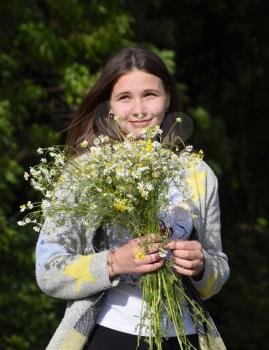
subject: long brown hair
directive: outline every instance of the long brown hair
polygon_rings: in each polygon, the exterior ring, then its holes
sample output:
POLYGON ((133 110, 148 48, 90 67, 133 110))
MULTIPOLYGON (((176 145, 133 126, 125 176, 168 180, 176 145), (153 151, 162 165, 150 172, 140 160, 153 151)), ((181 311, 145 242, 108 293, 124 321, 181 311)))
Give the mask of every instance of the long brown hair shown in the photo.
POLYGON ((118 130, 117 122, 108 117, 109 107, 108 103, 114 85, 120 77, 131 70, 136 69, 152 74, 158 77, 162 80, 165 92, 170 94, 170 104, 161 127, 163 130, 163 136, 166 136, 175 120, 172 115, 179 111, 179 101, 175 83, 163 61, 155 54, 146 48, 134 47, 128 47, 122 49, 109 59, 101 71, 101 73, 95 84, 82 101, 68 128, 68 132, 67 136, 66 145, 71 146, 80 153, 81 151, 80 144, 83 140, 87 140, 91 146, 96 137, 100 135, 107 135, 113 139, 119 139, 120 137, 118 130))

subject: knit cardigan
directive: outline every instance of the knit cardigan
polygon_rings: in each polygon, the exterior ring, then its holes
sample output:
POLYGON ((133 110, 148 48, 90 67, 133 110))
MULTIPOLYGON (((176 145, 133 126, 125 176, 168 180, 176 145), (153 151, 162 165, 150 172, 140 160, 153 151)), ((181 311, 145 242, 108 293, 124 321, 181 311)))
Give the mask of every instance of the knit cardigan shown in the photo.
MULTIPOLYGON (((36 247, 36 273, 37 283, 43 292, 53 297, 67 300, 67 307, 63 318, 60 324, 46 349, 51 350, 82 350, 94 326, 98 309, 102 304, 105 295, 105 291, 116 286, 119 282, 119 277, 111 281, 108 274, 107 261, 108 248, 105 238, 97 227, 88 228, 84 221, 73 217, 67 213, 62 216, 56 213, 44 222, 36 247)), ((197 165, 190 170, 187 180, 192 190, 192 198, 189 204, 194 215, 194 226, 198 234, 198 238, 202 245, 205 258, 205 266, 203 276, 199 281, 189 278, 192 285, 202 299, 207 299, 219 292, 229 275, 229 268, 226 255, 222 251, 220 231, 220 213, 218 195, 218 181, 212 170, 204 161, 200 161, 197 165)), ((216 330, 212 333, 201 332, 199 339, 201 349, 226 349, 216 330)), ((65 201, 70 204, 74 201, 78 201, 79 197, 69 190, 70 187, 66 184, 57 191, 57 199, 65 201)))

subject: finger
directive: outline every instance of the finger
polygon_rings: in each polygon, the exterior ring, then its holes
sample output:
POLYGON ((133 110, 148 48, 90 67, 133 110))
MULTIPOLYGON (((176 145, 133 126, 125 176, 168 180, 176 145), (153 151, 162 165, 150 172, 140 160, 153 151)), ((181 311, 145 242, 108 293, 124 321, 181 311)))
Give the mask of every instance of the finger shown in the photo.
POLYGON ((159 253, 152 253, 154 254, 150 254, 146 255, 144 260, 143 261, 144 264, 153 264, 161 260, 162 260, 164 259, 160 257, 159 253))
POLYGON ((192 277, 196 276, 198 274, 195 271, 186 269, 184 267, 176 265, 174 268, 176 272, 182 275, 192 277))
POLYGON ((158 251, 160 247, 162 240, 161 236, 157 234, 151 234, 141 238, 137 238, 133 241, 133 245, 135 250, 139 249, 146 253, 150 253, 158 251))
POLYGON ((157 233, 151 233, 149 234, 148 234, 142 238, 145 242, 150 243, 155 243, 162 242, 163 240, 163 238, 161 234, 157 233))
POLYGON ((151 244, 160 243, 161 243, 163 239, 162 238, 159 234, 150 234, 143 237, 139 237, 129 242, 134 246, 134 247, 139 246, 144 248, 151 244))
POLYGON ((152 243, 154 244, 149 244, 146 248, 146 252, 147 254, 151 254, 159 251, 160 247, 161 247, 161 243, 152 243))
POLYGON ((138 271, 141 273, 147 273, 155 271, 162 267, 164 263, 164 259, 162 259, 158 261, 150 264, 144 265, 139 267, 138 271))
POLYGON ((185 250, 198 250, 202 248, 201 243, 195 240, 191 241, 185 240, 173 240, 169 242, 168 241, 166 248, 174 250, 174 249, 185 250))
POLYGON ((161 259, 163 259, 160 257, 158 249, 153 251, 152 253, 147 253, 139 247, 135 247, 134 258, 135 259, 137 263, 141 262, 140 265, 145 264, 150 264, 160 260, 161 259))
POLYGON ((188 270, 193 270, 200 269, 202 264, 203 263, 199 260, 196 260, 192 261, 179 258, 172 258, 173 262, 174 260, 175 265, 188 270))
POLYGON ((159 243, 156 243, 152 244, 141 244, 134 247, 134 257, 139 260, 144 259, 145 255, 146 255, 159 252, 159 251, 161 244, 159 243))
POLYGON ((151 243, 145 242, 139 245, 139 249, 140 249, 146 254, 150 254, 156 252, 158 252, 160 248, 161 244, 162 243, 151 243))
POLYGON ((204 257, 202 250, 180 250, 176 249, 172 251, 172 256, 175 257, 192 261, 195 260, 203 259, 203 255, 204 257))

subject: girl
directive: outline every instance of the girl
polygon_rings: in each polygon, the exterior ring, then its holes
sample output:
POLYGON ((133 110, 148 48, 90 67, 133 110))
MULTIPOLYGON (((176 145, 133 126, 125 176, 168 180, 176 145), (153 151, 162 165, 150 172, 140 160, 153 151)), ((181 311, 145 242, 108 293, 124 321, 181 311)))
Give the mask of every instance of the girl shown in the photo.
MULTIPOLYGON (((127 232, 123 231, 120 238, 114 234, 115 229, 98 227, 90 229, 82 222, 66 215, 59 226, 58 218, 46 220, 40 234, 36 249, 36 275, 39 286, 46 294, 68 300, 65 316, 46 349, 94 350, 98 349, 107 350, 136 349, 137 339, 137 329, 141 306, 141 291, 137 282, 140 275, 160 269, 165 260, 158 254, 161 238, 158 234, 152 234, 147 238, 149 247, 143 259, 136 259, 137 240, 132 240, 127 232)), ((160 125, 164 136, 168 135, 172 145, 175 140, 175 134, 168 133, 175 120, 174 116, 179 109, 175 84, 166 67, 158 56, 146 49, 138 48, 124 48, 111 58, 104 67, 98 80, 82 102, 70 126, 66 143, 81 152, 80 143, 85 140, 91 145, 98 135, 107 135, 113 139, 123 139, 130 133, 140 138, 142 128, 160 125)), ((167 246, 171 253, 176 272, 184 276, 186 283, 198 302, 201 298, 206 299, 219 292, 229 275, 229 269, 226 256, 222 251, 221 244, 217 180, 213 172, 205 162, 201 161, 197 167, 190 172, 188 181, 193 190, 192 207, 195 219, 188 215, 183 216, 176 212, 171 227, 172 237, 167 246)), ((186 333, 191 344, 197 349, 226 349, 213 325, 208 329, 195 325, 191 317, 188 305, 185 306, 184 317, 186 333)), ((169 330, 169 338, 163 340, 163 349, 178 349, 179 347, 172 324, 169 330)), ((58 200, 71 201, 77 200, 68 191, 68 183, 57 195, 58 200)), ((176 202, 181 197, 176 188, 171 188, 169 192, 170 200, 176 202)), ((146 342, 140 341, 139 350, 149 349, 146 342)), ((146 329, 141 336, 147 336, 146 329)))

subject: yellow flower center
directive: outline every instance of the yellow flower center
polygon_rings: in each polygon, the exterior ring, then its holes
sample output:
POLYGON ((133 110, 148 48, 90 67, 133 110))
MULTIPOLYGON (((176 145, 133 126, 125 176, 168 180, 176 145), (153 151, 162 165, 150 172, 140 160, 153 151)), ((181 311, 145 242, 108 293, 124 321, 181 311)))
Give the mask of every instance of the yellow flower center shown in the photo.
POLYGON ((114 202, 113 205, 116 210, 122 212, 126 211, 127 209, 126 201, 124 200, 118 200, 114 202))
POLYGON ((135 259, 139 260, 143 260, 145 257, 144 253, 141 251, 140 247, 135 247, 135 250, 138 252, 134 255, 135 259))

